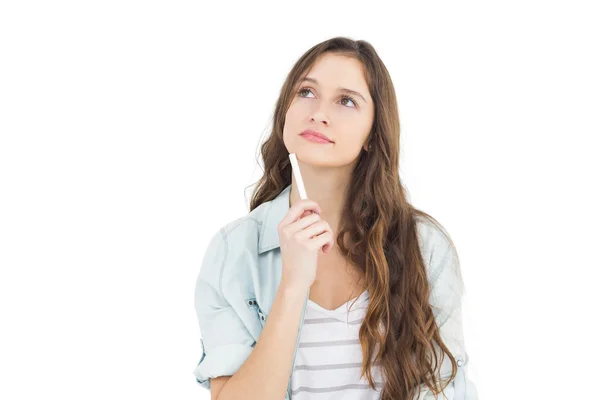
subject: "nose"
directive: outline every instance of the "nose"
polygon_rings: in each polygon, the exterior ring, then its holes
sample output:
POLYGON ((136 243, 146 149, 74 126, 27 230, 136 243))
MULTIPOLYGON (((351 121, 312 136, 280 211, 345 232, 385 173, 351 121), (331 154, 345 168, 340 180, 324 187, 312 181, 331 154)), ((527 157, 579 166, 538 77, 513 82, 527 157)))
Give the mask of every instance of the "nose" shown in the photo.
POLYGON ((328 119, 326 118, 322 112, 318 111, 310 117, 311 122, 313 122, 316 120, 320 122, 322 122, 326 125, 330 124, 329 123, 328 119))
POLYGON ((310 119, 311 123, 315 121, 324 123, 325 126, 329 125, 329 120, 325 112, 327 109, 327 103, 320 101, 312 101, 312 108, 310 111, 311 114, 310 119))

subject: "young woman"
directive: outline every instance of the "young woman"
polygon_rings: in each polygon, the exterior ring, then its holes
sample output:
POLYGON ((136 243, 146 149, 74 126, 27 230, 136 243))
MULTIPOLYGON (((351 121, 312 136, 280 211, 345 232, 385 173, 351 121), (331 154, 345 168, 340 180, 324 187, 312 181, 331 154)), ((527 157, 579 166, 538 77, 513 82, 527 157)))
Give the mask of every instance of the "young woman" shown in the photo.
POLYGON ((461 303, 463 288, 457 253, 448 233, 434 218, 410 205, 399 177, 400 131, 395 89, 385 66, 370 43, 337 37, 312 47, 297 61, 286 79, 277 102, 272 132, 261 148, 265 171, 252 196, 249 214, 228 223, 211 238, 196 284, 195 303, 202 339, 203 356, 194 371, 197 381, 211 392, 212 400, 264 399, 434 399, 441 393, 449 400, 477 400, 477 390, 465 373, 468 360, 462 332, 461 303), (296 153, 308 199, 301 199, 288 154, 296 153))

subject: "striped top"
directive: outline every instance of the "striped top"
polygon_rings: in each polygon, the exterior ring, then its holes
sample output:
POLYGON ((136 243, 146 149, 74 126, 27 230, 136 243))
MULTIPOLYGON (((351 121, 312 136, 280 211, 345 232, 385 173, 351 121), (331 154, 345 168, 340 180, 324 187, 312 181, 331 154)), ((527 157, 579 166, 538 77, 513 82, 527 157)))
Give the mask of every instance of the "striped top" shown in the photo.
POLYGON ((291 384, 293 400, 332 400, 336 399, 353 400, 370 400, 379 399, 382 379, 378 368, 374 367, 372 374, 377 390, 370 387, 365 375, 361 380, 360 375, 362 360, 362 353, 358 337, 359 329, 365 314, 368 303, 369 293, 366 289, 362 294, 334 310, 328 310, 320 306, 309 299, 306 307, 304 324, 300 334, 300 340, 294 365, 291 384))

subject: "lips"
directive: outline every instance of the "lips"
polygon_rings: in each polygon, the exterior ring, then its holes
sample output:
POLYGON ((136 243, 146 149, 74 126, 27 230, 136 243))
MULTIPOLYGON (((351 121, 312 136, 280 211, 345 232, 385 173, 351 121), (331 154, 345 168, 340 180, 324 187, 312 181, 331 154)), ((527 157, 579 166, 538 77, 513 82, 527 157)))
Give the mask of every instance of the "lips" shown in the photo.
POLYGON ((332 143, 334 142, 325 135, 319 132, 308 129, 303 131, 300 135, 304 136, 308 138, 311 137, 315 138, 319 138, 323 140, 332 143))

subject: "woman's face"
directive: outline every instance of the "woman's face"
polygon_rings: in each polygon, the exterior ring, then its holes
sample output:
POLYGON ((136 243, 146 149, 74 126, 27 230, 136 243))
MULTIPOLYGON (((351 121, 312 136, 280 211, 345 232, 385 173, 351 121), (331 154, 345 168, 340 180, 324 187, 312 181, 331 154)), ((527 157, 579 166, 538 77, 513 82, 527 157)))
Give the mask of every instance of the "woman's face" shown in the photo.
POLYGON ((283 136, 285 146, 290 153, 295 153, 300 160, 311 165, 337 167, 352 163, 359 155, 362 148, 368 147, 366 142, 373 123, 374 107, 363 73, 362 64, 356 59, 325 52, 315 63, 306 75, 305 79, 297 84, 294 98, 286 114, 283 136), (306 139, 301 133, 307 129, 319 132, 333 141, 333 143, 318 143, 306 139), (345 88, 358 93, 344 92, 345 88))

